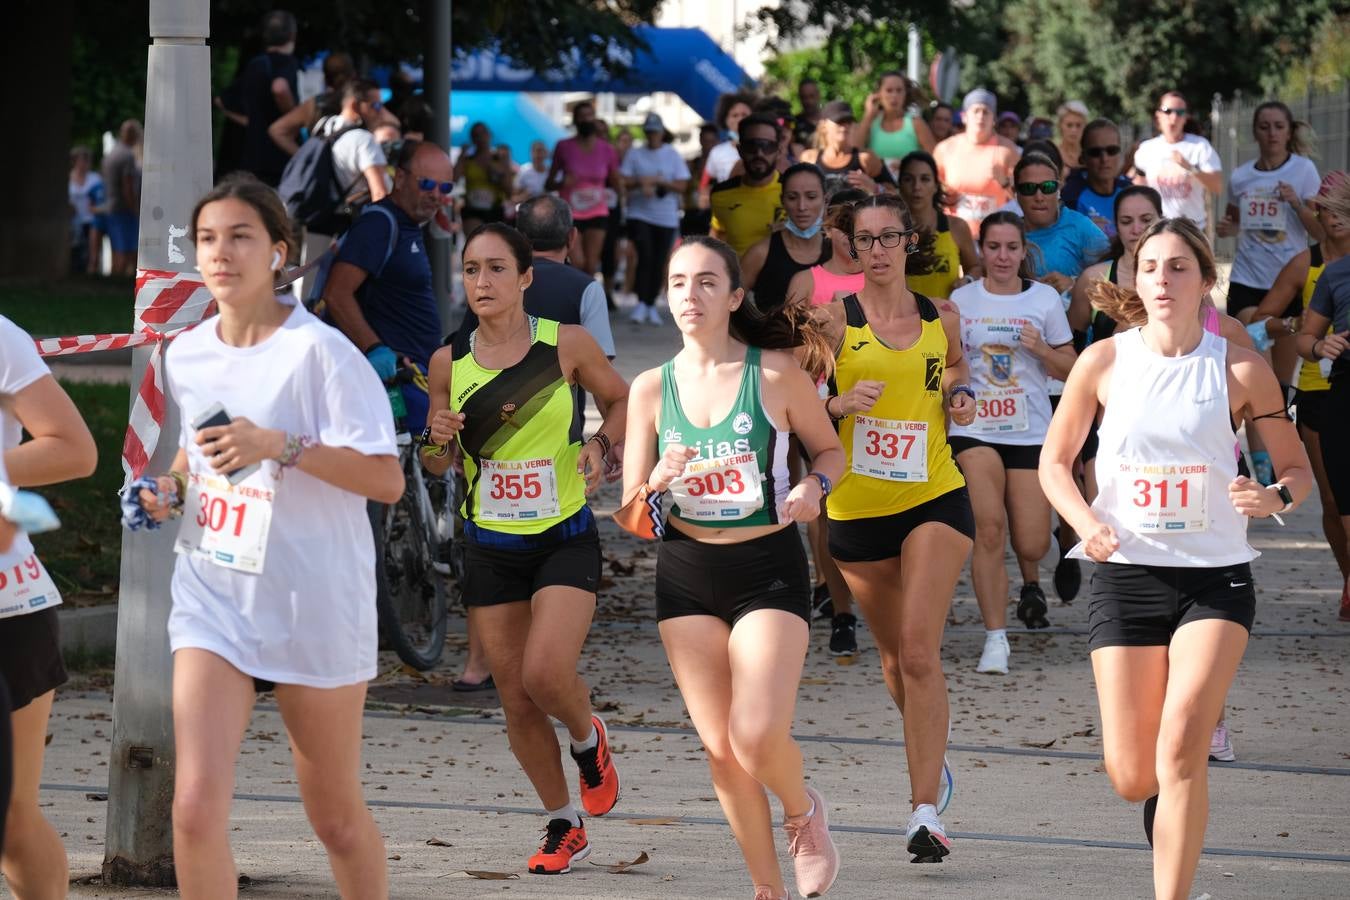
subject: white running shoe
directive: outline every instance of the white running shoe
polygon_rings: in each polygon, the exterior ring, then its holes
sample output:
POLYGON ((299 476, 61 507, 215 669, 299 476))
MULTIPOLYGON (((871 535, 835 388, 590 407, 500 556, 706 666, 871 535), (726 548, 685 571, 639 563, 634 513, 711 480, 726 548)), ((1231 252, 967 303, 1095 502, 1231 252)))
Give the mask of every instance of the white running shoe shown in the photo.
POLYGON ((655 305, 647 306, 647 323, 658 326, 663 324, 663 319, 658 308, 655 305))
POLYGON ((940 863, 951 851, 951 844, 939 819, 935 809, 932 805, 923 804, 914 810, 909 820, 906 836, 908 852, 913 855, 912 863, 940 863))
POLYGON ((977 673, 1007 674, 1009 669, 1010 646, 1005 634, 987 634, 982 654, 977 669, 977 673))
POLYGON ((1221 719, 1212 734, 1209 749, 1209 760, 1231 762, 1237 760, 1225 721, 1221 719))
POLYGON ((647 306, 644 304, 638 303, 634 305, 629 317, 632 323, 641 324, 648 320, 646 312, 647 306))

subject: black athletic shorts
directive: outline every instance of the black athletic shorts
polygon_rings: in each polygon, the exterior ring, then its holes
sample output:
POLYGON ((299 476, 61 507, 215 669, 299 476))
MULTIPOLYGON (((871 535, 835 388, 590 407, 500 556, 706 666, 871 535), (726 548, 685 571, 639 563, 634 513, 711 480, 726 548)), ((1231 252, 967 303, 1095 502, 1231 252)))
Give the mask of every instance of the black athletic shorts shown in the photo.
POLYGON ((1255 596, 1250 563, 1210 568, 1153 566, 1111 563, 1097 564, 1091 580, 1089 599, 1089 642, 1091 650, 1114 646, 1167 646, 1177 629, 1189 622, 1207 619, 1219 619, 1235 622, 1250 632, 1254 620, 1255 596))
POLYGON ((975 525, 967 488, 963 486, 910 509, 892 515, 849 520, 831 519, 828 524, 829 550, 832 558, 840 562, 857 562, 880 561, 899 557, 904 542, 914 529, 928 523, 942 523, 973 540, 975 536, 975 525))
POLYGON ((1296 417, 1297 424, 1315 433, 1320 433, 1326 416, 1330 399, 1330 392, 1326 390, 1309 391, 1297 390, 1295 395, 1296 417))
POLYGON ((1334 377, 1328 393, 1319 435, 1320 447, 1330 489, 1340 516, 1350 516, 1350 373, 1334 377))
POLYGON ((462 600, 466 606, 486 606, 529 600, 541 589, 552 586, 574 587, 594 594, 599 587, 602 560, 597 530, 593 526, 587 531, 557 543, 526 549, 496 547, 467 541, 462 600))
POLYGON ((607 215, 584 219, 574 220, 574 226, 581 232, 592 230, 608 230, 610 223, 610 217, 607 215))
POLYGON ((714 544, 697 541, 672 526, 667 528, 658 552, 655 589, 658 620, 693 615, 713 615, 734 626, 745 614, 761 609, 776 609, 798 615, 809 623, 812 585, 805 551, 796 526, 789 526, 767 535, 735 544, 714 544))
POLYGON ((1095 414, 1094 416, 1080 452, 1081 459, 1086 464, 1095 459, 1099 449, 1099 426, 1095 414))
POLYGON ((948 442, 954 456, 972 448, 987 447, 997 452, 1005 469, 1038 469, 1042 445, 1015 445, 992 442, 966 436, 948 436, 948 442))
MULTIPOLYGON (((1268 289, 1253 287, 1234 282, 1229 284, 1226 309, 1228 315, 1236 317, 1240 310, 1257 307, 1268 292, 1268 289)), ((1303 308, 1302 293, 1298 292, 1283 311, 1278 314, 1279 317, 1295 316, 1300 314, 1303 308)))
POLYGON ((7 683, 13 710, 21 709, 38 697, 64 684, 68 678, 60 648, 59 623, 56 607, 49 607, 37 612, 0 619, 0 677, 7 683))
POLYGON ((9 699, 4 678, 0 675, 0 851, 3 851, 4 844, 6 816, 12 789, 13 756, 9 699))

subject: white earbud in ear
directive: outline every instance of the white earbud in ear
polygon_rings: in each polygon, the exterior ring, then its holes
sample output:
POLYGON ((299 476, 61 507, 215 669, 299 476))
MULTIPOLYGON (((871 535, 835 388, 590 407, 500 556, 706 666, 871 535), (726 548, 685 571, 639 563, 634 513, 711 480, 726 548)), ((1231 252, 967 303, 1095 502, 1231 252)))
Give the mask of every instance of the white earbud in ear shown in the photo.
POLYGON ((279 250, 274 252, 271 264, 272 271, 278 271, 282 264, 282 256, 279 250))

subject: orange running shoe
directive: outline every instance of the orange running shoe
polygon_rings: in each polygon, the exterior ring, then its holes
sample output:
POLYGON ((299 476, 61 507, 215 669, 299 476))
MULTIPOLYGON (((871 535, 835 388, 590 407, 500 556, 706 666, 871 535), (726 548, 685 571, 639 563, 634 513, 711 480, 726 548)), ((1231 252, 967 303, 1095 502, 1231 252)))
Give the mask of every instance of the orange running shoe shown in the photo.
POLYGON ((584 860, 591 852, 583 826, 575 826, 567 819, 557 818, 549 821, 540 849, 528 862, 528 871, 535 874, 556 875, 570 873, 572 862, 584 860))
POLYGON ((599 716, 592 714, 592 720, 597 736, 597 743, 595 747, 579 753, 572 752, 572 757, 578 766, 580 774, 580 791, 582 803, 587 814, 598 817, 604 816, 616 806, 620 792, 620 779, 612 760, 608 743, 606 725, 599 716))

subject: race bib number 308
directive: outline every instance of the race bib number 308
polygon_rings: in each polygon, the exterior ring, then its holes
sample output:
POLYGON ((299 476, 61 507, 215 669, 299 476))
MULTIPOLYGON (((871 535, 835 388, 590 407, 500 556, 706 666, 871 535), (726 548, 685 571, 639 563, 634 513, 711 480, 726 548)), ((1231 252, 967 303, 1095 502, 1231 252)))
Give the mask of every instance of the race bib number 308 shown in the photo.
POLYGON ((855 420, 852 444, 852 472, 886 481, 923 482, 928 481, 928 424, 922 421, 892 420, 858 415, 855 420))
POLYGON ((259 575, 263 570, 275 496, 275 483, 265 468, 235 486, 222 476, 190 473, 182 523, 175 546, 175 550, 229 569, 259 575))
POLYGON ((1026 431, 1029 427, 1029 421, 1025 390, 1021 388, 996 388, 985 391, 980 391, 977 402, 977 419, 973 426, 975 430, 988 433, 1026 431))
POLYGON ((1207 495, 1210 467, 1206 464, 1151 464, 1122 462, 1116 475, 1117 491, 1117 507, 1114 511, 1126 528, 1137 533, 1181 533, 1202 532, 1208 530, 1207 495))

